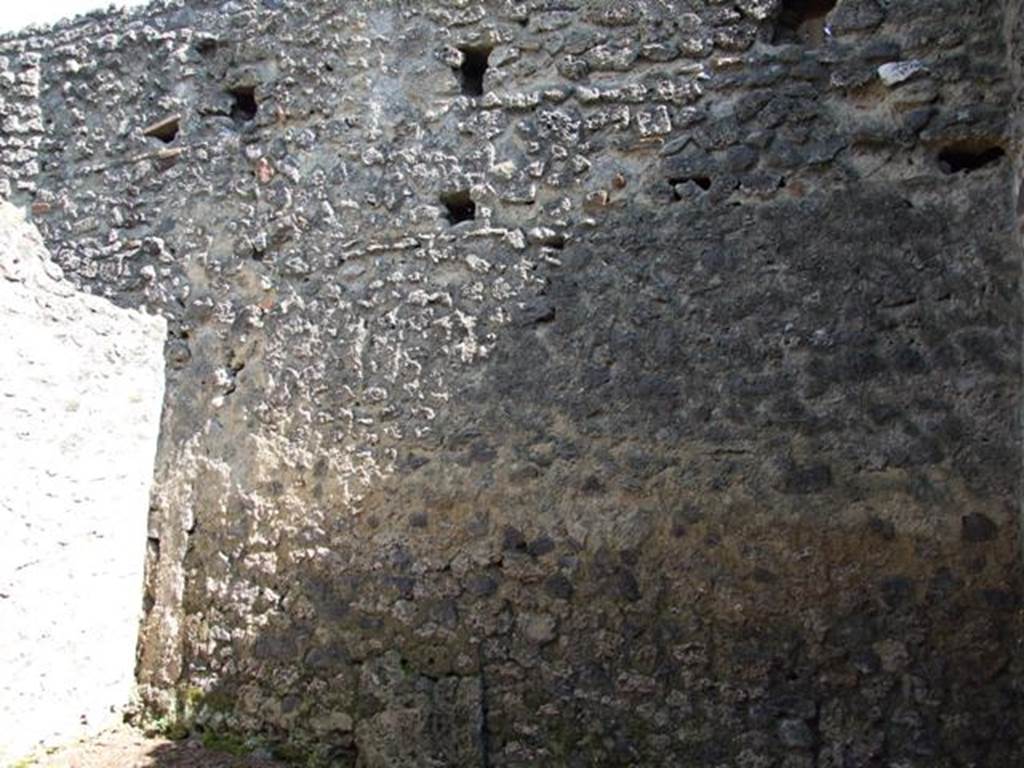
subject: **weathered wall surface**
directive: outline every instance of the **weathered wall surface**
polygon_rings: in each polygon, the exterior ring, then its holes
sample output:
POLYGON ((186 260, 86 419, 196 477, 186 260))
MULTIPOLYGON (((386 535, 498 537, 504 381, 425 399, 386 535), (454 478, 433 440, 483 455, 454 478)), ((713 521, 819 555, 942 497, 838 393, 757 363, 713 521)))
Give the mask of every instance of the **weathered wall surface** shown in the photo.
MULTIPOLYGON (((1013 187, 1016 217, 1014 233, 1016 246, 1019 253, 1024 253, 1024 121, 1024 0, 1005 0, 1005 19, 1004 30, 1007 48, 1009 69, 1013 91, 1011 105, 1011 133, 1013 137, 1015 150, 1013 156, 1015 173, 1013 187)), ((1018 529, 1024 533, 1024 500, 1018 509, 1020 525, 1018 529)), ((1024 534, 1021 538, 1021 556, 1024 560, 1024 534)), ((1024 410, 1020 412, 1021 423, 1024 424, 1024 410)), ((1020 289, 1024 294, 1024 281, 1020 289)), ((1020 340, 1024 345, 1024 337, 1020 340)))
POLYGON ((44 744, 67 740, 109 724, 129 701, 134 677, 134 654, 142 605, 147 513, 164 387, 164 319, 116 307, 103 299, 77 294, 51 262, 38 235, 13 206, 0 202, 0 423, 0 687, 0 766, 44 744))
POLYGON ((1014 239, 1012 100, 1001 2, 842 0, 824 17, 827 4, 748 0, 338 2, 240 2, 167 2, 140 16, 101 15, 42 34, 0 40, 4 167, 11 197, 29 203, 59 262, 82 288, 162 313, 170 324, 168 384, 151 529, 150 582, 139 675, 153 707, 170 707, 174 691, 199 728, 245 734, 340 765, 1008 766, 1024 760, 1017 519, 1019 485, 1020 265, 1014 239))

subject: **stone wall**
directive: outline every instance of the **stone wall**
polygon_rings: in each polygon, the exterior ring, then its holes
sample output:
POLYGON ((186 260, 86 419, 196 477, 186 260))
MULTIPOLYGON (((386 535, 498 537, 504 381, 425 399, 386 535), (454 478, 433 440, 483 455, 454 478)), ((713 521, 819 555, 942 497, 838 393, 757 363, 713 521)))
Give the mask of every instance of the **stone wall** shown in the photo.
POLYGON ((0 766, 44 744, 59 743, 117 721, 133 690, 135 648, 142 606, 148 503, 164 387, 163 350, 167 324, 160 318, 119 308, 102 299, 77 294, 50 261, 36 232, 11 205, 0 202, 0 481, 0 737, 0 766))
MULTIPOLYGON (((1013 190, 1016 216, 1015 223, 1015 246, 1019 253, 1024 253, 1024 166, 1024 85, 1024 2, 1020 0, 1005 0, 1005 21, 1004 28, 1008 57, 1008 66, 1013 90, 1011 106, 1011 129, 1015 150, 1013 154, 1014 168, 1013 190)), ((1024 534, 1024 503, 1019 508, 1019 530, 1024 534)), ((1024 535, 1021 535, 1021 556, 1024 561, 1024 535)), ((1024 410, 1021 411, 1021 420, 1024 425, 1024 410)), ((1024 292, 1024 282, 1020 288, 1024 292)))
POLYGON ((29 204, 58 261, 81 288, 168 318, 168 388, 158 460, 140 683, 153 714, 181 715, 196 728, 335 765, 1006 766, 1024 759, 1019 546, 1020 260, 1014 233, 1014 135, 1003 4, 980 0, 660 0, 382 1, 164 1, 139 14, 99 14, 40 33, 0 38, 1 166, 11 198, 29 204))

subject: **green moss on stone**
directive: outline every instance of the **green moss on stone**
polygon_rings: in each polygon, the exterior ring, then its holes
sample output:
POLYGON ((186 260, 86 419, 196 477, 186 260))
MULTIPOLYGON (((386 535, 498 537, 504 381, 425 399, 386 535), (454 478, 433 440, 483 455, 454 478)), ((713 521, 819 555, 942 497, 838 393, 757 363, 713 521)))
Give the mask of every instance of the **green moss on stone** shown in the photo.
POLYGON ((251 751, 244 739, 234 734, 228 733, 221 733, 213 731, 205 731, 202 735, 202 742, 205 747, 211 750, 225 753, 237 756, 242 756, 247 754, 251 751))

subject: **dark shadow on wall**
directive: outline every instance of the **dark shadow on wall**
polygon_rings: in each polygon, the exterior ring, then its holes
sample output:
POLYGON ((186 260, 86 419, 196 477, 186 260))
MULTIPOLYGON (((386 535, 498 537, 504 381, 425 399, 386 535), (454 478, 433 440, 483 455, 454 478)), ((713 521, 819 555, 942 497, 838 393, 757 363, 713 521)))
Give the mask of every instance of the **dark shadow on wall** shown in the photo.
MULTIPOLYGON (((1024 740, 1019 682, 1024 660, 1010 639, 1020 636, 1020 596, 1010 584, 978 587, 944 560, 916 571, 908 551, 934 549, 935 542, 912 540, 876 519, 849 530, 779 523, 759 532, 691 509, 652 520, 651 536, 639 547, 590 551, 560 531, 518 530, 487 517, 466 521, 501 554, 492 563, 458 573, 429 567, 410 550, 385 552, 383 569, 341 573, 330 562, 282 571, 299 613, 277 615, 258 635, 230 646, 236 668, 205 692, 185 691, 195 741, 232 754, 213 762, 188 741, 160 747, 152 754, 157 767, 273 765, 241 758, 252 749, 290 765, 370 768, 503 765, 604 766, 736 764, 751 749, 768 765, 795 755, 820 765, 870 765, 955 755, 977 765, 1014 765, 1024 740), (773 557, 749 559, 749 541, 772 538, 773 557)), ((975 557, 1002 557, 1005 543, 967 518, 963 534, 975 557)), ((431 520, 446 513, 429 509, 431 520)))

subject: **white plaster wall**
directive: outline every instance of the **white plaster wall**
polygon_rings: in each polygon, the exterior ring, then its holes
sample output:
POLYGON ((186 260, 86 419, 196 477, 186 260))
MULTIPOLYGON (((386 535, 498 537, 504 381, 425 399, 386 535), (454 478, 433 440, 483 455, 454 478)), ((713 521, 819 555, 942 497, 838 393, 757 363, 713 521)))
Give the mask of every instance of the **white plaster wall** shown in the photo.
POLYGON ((45 744, 66 741, 110 723, 129 699, 133 681, 136 643, 141 606, 149 495, 163 394, 165 322, 159 318, 115 307, 105 300, 73 292, 49 261, 36 231, 11 207, 0 202, 0 766, 45 744))

